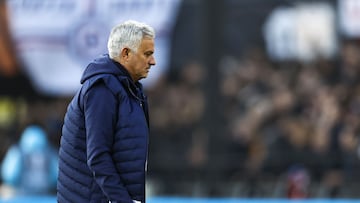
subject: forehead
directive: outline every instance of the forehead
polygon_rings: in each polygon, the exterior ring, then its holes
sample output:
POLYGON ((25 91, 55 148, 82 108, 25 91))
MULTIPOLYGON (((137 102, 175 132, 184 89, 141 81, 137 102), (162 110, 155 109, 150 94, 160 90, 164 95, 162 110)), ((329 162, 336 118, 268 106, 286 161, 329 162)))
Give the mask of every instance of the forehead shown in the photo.
POLYGON ((154 39, 150 38, 143 38, 139 47, 139 50, 144 51, 154 51, 154 39))

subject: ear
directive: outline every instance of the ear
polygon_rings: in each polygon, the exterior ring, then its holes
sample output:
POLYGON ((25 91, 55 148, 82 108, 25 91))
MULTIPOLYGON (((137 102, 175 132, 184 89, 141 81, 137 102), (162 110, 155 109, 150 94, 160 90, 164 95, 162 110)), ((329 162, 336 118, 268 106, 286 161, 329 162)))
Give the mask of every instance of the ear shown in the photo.
POLYGON ((123 48, 121 52, 121 58, 125 59, 129 57, 130 49, 128 48, 123 48))

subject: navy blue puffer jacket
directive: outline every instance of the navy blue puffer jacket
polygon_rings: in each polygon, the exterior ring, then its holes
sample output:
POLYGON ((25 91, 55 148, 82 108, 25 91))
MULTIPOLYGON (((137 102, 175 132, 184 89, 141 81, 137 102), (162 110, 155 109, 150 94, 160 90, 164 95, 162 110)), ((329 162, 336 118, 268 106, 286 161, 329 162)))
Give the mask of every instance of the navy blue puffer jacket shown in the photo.
POLYGON ((57 198, 59 203, 93 203, 112 202, 131 203, 134 199, 145 203, 145 178, 149 131, 148 123, 147 103, 140 83, 134 83, 125 69, 118 63, 110 59, 107 54, 91 62, 84 72, 81 80, 82 86, 69 105, 64 119, 59 154, 59 171, 57 191, 57 198))

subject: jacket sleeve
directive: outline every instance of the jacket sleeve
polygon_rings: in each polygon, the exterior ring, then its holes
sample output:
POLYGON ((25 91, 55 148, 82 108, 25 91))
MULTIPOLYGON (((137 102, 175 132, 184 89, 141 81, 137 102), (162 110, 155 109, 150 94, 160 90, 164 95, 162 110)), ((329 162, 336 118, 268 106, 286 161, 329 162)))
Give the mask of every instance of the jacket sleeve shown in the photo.
POLYGON ((87 141, 87 163, 90 169, 92 170, 95 180, 109 200, 113 202, 121 202, 132 203, 131 198, 118 173, 112 158, 112 149, 116 122, 117 106, 117 100, 110 90, 101 82, 91 87, 84 96, 84 105, 85 121, 87 141))

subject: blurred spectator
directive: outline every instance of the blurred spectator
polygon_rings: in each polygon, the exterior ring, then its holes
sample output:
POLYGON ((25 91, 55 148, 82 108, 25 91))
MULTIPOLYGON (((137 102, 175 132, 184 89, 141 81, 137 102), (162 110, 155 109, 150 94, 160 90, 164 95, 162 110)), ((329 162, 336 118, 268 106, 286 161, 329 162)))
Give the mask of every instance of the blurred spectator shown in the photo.
POLYGON ((39 126, 31 125, 24 130, 18 143, 10 147, 1 165, 1 176, 3 180, 3 185, 11 187, 15 191, 15 195, 46 195, 53 194, 56 187, 57 173, 58 168, 57 165, 57 151, 49 144, 46 132, 39 126))
POLYGON ((310 197, 309 191, 310 189, 310 177, 307 171, 303 166, 295 165, 289 168, 287 179, 287 197, 291 199, 301 199, 310 197))
POLYGON ((5 0, 1 0, 0 3, 0 26, 1 30, 0 35, 0 67, 1 73, 2 75, 11 76, 15 74, 17 70, 18 63, 15 56, 15 48, 13 43, 12 45, 12 41, 10 35, 8 19, 8 14, 5 0))
POLYGON ((17 56, 16 47, 14 43, 10 34, 7 5, 6 4, 6 0, 0 0, 0 96, 25 97, 32 97, 36 95, 36 92, 27 76, 23 71, 22 64, 17 56))
POLYGON ((170 75, 159 80, 155 86, 148 90, 149 98, 150 114, 153 119, 150 119, 151 125, 151 131, 149 165, 149 172, 152 177, 159 177, 167 183, 165 187, 169 194, 177 190, 171 182, 179 177, 185 180, 195 181, 205 175, 203 170, 206 164, 208 152, 207 149, 207 135, 204 130, 198 127, 203 115, 204 107, 204 94, 201 90, 204 72, 203 67, 197 63, 188 63, 175 75, 170 75), (178 176, 173 178, 174 171, 178 176))

